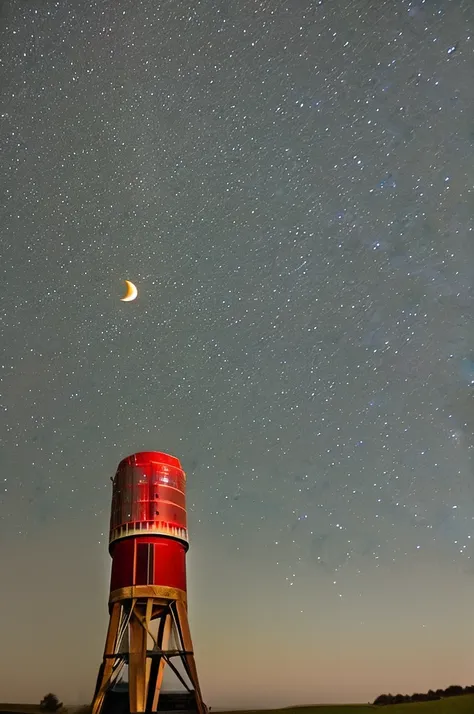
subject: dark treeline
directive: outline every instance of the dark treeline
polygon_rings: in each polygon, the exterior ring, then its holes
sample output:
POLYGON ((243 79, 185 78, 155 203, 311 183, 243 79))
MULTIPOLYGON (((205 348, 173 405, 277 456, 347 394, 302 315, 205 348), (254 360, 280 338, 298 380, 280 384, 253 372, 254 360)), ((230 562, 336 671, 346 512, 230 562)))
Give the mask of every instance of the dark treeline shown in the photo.
POLYGON ((444 689, 430 690, 426 693, 415 693, 411 695, 406 695, 398 694, 394 695, 390 694, 383 694, 377 697, 374 702, 374 705, 386 705, 413 702, 417 702, 438 700, 449 697, 457 696, 465 694, 474 694, 474 685, 471 685, 464 687, 457 685, 452 685, 444 689))

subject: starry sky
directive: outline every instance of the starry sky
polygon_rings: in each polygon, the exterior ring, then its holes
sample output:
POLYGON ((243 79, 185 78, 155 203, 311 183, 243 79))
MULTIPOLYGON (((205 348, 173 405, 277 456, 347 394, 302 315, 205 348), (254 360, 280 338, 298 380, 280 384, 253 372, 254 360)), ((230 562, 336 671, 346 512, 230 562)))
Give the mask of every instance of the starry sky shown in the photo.
POLYGON ((0 555, 2 564, 2 701, 36 701, 50 689, 70 704, 90 701, 104 645, 110 563, 106 547, 113 475, 120 458, 139 450, 164 450, 179 457, 188 475, 190 547, 188 566, 191 627, 205 700, 214 708, 371 700, 381 692, 410 692, 473 682, 474 516, 474 7, 471 0, 103 0, 4 0, 0 5, 0 184, 1 278, 0 438, 1 442, 0 555), (135 282, 139 291, 137 301, 123 304, 124 278, 135 282))

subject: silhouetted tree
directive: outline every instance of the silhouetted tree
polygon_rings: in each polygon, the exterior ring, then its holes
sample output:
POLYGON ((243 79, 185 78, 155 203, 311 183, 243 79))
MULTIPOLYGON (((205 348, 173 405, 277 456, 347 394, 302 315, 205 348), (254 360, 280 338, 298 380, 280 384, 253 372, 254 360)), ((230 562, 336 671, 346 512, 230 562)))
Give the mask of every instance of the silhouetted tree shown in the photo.
POLYGON ((391 703, 391 700, 388 695, 384 694, 382 694, 377 697, 374 701, 374 705, 381 706, 387 705, 391 703))
POLYGON ((414 693, 411 697, 411 701, 414 702, 419 702, 428 701, 428 695, 424 693, 414 693))
POLYGON ((445 689, 444 694, 445 697, 458 696, 462 694, 463 694, 463 689, 461 686, 457 685, 451 685, 445 689))
POLYGON ((56 712, 63 706, 59 699, 56 695, 52 693, 47 693, 40 703, 40 710, 48 712, 56 712))

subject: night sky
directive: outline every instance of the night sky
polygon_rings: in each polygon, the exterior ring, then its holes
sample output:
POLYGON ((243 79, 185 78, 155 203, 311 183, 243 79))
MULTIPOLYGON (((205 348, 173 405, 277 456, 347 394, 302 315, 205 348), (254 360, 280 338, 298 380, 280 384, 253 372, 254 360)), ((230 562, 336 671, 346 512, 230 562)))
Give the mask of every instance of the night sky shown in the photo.
POLYGON ((121 458, 138 450, 164 450, 179 457, 188 475, 190 619, 204 695, 211 707, 370 700, 383 691, 408 693, 474 681, 474 5, 472 0, 188 0, 94 1, 2 0, 0 19, 1 445, 0 561, 2 565, 0 701, 37 701, 50 689, 70 703, 90 701, 105 639, 109 569, 107 542, 112 477, 121 458), (121 303, 126 278, 138 285, 137 301, 121 303))

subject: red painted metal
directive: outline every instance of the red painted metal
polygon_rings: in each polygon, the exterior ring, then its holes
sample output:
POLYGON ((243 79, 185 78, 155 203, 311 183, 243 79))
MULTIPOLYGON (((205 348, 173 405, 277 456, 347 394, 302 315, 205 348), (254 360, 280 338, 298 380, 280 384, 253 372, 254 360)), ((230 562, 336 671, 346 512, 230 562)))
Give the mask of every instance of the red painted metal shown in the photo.
POLYGON ((123 459, 119 464, 113 483, 112 509, 110 527, 109 549, 112 558, 111 591, 134 585, 160 585, 186 590, 186 577, 185 558, 188 547, 187 520, 185 497, 186 476, 178 459, 162 452, 140 452, 123 459))
POLYGON ((133 585, 145 585, 156 584, 186 590, 186 549, 184 544, 170 538, 157 536, 135 536, 116 541, 113 546, 112 561, 111 584, 110 588, 111 592, 115 590, 133 585))

